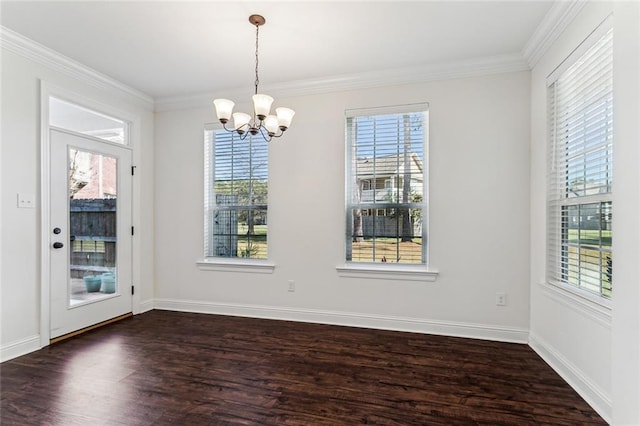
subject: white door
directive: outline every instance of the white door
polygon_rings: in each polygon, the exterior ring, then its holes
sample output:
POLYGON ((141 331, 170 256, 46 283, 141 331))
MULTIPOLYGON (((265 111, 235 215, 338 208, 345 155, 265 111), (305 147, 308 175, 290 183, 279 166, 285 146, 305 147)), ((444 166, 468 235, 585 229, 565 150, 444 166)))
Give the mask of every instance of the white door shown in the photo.
POLYGON ((50 134, 51 151, 50 160, 50 297, 50 335, 52 339, 125 314, 132 312, 132 275, 131 152, 129 148, 74 133, 51 129, 50 134))

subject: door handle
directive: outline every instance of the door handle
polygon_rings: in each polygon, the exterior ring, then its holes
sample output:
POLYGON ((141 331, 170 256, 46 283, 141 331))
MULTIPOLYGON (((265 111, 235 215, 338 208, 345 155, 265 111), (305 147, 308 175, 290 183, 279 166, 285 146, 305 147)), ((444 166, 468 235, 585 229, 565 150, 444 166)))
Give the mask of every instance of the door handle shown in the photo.
POLYGON ((59 242, 54 242, 53 244, 53 248, 55 249, 59 249, 63 247, 64 245, 63 243, 59 242))

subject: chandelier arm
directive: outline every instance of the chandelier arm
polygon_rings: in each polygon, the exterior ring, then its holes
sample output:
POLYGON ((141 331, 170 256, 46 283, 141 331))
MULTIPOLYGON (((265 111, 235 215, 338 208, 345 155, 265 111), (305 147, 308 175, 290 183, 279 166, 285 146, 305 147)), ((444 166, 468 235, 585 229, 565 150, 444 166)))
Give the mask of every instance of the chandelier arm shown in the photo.
POLYGON ((227 129, 226 122, 220 121, 222 124, 224 130, 228 132, 234 132, 238 130, 234 128, 229 129, 228 127, 227 129))
MULTIPOLYGON (((233 133, 237 133, 240 137, 241 140, 244 140, 249 132, 248 130, 242 130, 242 127, 245 127, 241 126, 237 128, 227 128, 226 123, 222 123, 223 129, 228 132, 233 133)), ((252 127, 248 125, 244 125, 250 128, 252 127)))
POLYGON ((275 138, 279 138, 279 137, 283 136, 284 133, 281 129, 279 134, 276 134, 272 135, 272 139, 274 136, 275 138))
POLYGON ((265 135, 265 128, 264 126, 260 126, 259 129, 259 133, 266 142, 270 142, 273 136, 274 135, 268 135, 270 134, 265 135))

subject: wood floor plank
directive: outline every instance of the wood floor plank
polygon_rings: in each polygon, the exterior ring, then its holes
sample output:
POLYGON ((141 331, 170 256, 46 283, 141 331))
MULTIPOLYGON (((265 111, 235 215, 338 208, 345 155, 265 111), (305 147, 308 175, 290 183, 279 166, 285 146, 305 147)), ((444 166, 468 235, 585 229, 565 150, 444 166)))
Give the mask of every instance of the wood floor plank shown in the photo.
POLYGON ((601 425, 606 424, 567 384, 526 345, 439 336, 302 323, 163 311, 151 311, 64 341, 44 349, 3 363, 0 367, 0 424, 7 425, 333 425, 377 424, 381 425, 601 425))

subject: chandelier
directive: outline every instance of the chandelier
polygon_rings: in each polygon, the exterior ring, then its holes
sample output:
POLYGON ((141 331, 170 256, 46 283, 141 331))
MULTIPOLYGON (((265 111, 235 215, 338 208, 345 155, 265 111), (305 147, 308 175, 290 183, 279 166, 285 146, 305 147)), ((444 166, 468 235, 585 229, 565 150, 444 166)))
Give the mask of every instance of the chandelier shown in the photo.
POLYGON ((226 99, 215 99, 213 102, 215 106, 217 117, 225 130, 229 132, 234 132, 238 134, 243 141, 249 134, 254 135, 260 134, 268 143, 274 137, 281 137, 285 131, 289 128, 295 112, 288 108, 278 107, 275 111, 276 115, 270 115, 271 105, 275 99, 265 94, 258 93, 259 80, 258 71, 259 58, 258 51, 259 27, 265 24, 265 18, 260 15, 254 15, 249 16, 249 22, 256 27, 255 50, 255 80, 254 84, 255 90, 252 98, 254 111, 252 116, 242 112, 238 112, 232 113, 234 105, 233 101, 226 99), (233 128, 228 128, 227 124, 232 116, 233 118, 233 128))

